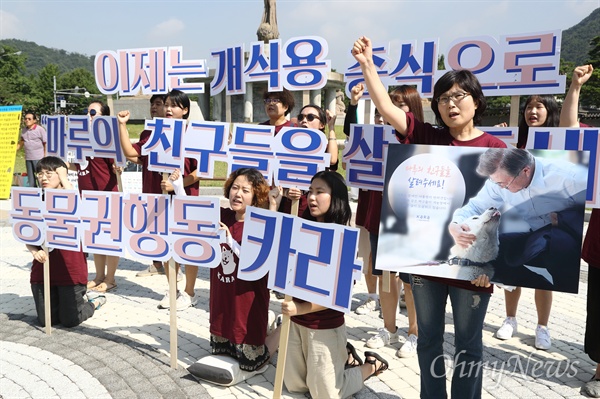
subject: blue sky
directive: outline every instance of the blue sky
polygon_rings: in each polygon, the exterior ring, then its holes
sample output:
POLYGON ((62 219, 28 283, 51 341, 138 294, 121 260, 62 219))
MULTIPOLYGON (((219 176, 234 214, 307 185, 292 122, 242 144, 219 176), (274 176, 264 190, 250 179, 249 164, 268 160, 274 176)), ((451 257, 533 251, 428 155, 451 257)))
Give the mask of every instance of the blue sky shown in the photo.
MULTIPOLYGON (((244 43, 248 47, 256 38, 256 32, 262 17, 263 0, 101 0, 0 0, 0 38, 15 38, 34 42, 45 46, 94 56, 98 51, 160 46, 183 46, 185 59, 206 58, 211 68, 216 65, 210 57, 210 50, 244 43)), ((462 0, 412 0, 343 0, 288 1, 278 0, 277 15, 280 34, 284 42, 293 36, 316 35, 327 39, 332 67, 341 72, 352 62, 349 52, 354 40, 361 35, 369 36, 376 44, 386 44, 401 40, 419 40, 440 38, 440 52, 444 52, 447 45, 455 39, 468 36, 490 35, 496 38, 502 35, 571 28, 600 6, 600 0, 462 0)))

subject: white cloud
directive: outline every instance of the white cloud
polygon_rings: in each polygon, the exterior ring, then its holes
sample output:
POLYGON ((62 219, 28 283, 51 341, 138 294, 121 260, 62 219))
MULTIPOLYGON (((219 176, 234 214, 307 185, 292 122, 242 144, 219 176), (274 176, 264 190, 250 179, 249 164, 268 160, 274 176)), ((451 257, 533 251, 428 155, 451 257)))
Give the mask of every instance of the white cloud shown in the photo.
POLYGON ((156 39, 171 39, 175 37, 181 37, 185 29, 185 24, 182 20, 175 18, 171 18, 154 26, 148 34, 149 39, 155 40, 156 39))
POLYGON ((0 10, 0 39, 16 38, 20 38, 23 34, 23 30, 22 28, 24 25, 17 16, 4 10, 0 10))

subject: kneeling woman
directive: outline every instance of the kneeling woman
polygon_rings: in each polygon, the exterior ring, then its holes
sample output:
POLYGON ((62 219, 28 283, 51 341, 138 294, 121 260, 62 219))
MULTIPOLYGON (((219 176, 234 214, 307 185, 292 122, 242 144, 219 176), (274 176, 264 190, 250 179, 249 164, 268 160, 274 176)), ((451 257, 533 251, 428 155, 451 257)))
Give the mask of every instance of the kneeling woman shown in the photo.
MULTIPOLYGON (((285 369, 284 383, 289 392, 309 392, 313 398, 347 398, 362 389, 364 380, 387 369, 389 364, 375 352, 365 352, 365 364, 345 369, 349 358, 344 313, 312 303, 296 299, 282 304, 282 313, 291 316, 290 331, 285 369)), ((310 214, 305 218, 319 222, 348 225, 351 217, 351 211, 348 199, 348 192, 342 176, 333 171, 324 171, 318 173, 312 178, 308 196, 308 207, 310 214)))
MULTIPOLYGON (((226 230, 228 242, 221 244, 222 258, 220 265, 210 271, 210 339, 213 355, 226 354, 238 360, 240 368, 245 371, 256 371, 263 367, 277 348, 277 335, 267 336, 269 293, 267 286, 268 275, 256 281, 245 281, 237 278, 239 254, 247 206, 267 208, 270 192, 268 183, 257 169, 249 168, 241 168, 231 173, 224 186, 224 195, 229 200, 230 208, 221 208, 221 228, 226 230)), ((272 195, 280 197, 279 191, 275 188, 272 195)))

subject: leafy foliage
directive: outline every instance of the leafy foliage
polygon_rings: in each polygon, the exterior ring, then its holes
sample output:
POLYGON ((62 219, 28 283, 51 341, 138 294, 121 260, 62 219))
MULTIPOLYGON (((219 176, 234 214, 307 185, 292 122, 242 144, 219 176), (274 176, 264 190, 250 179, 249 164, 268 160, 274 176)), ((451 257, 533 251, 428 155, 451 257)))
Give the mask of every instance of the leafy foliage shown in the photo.
POLYGON ((100 94, 96 86, 90 59, 80 55, 74 55, 58 50, 48 49, 30 42, 24 42, 16 40, 2 40, 0 44, 0 105, 21 104, 24 110, 31 110, 41 114, 53 114, 55 109, 54 92, 54 80, 56 76, 56 90, 67 94, 57 94, 57 105, 61 99, 66 100, 67 106, 59 111, 69 113, 80 113, 90 101, 90 97, 95 97, 100 94), (59 59, 60 63, 49 62, 38 68, 34 66, 33 72, 29 68, 31 58, 37 58, 40 52, 44 53, 38 58, 50 60, 59 59), (75 67, 81 63, 81 57, 85 58, 90 65, 75 67), (2 43, 13 42, 18 43, 19 47, 2 43), (89 92, 89 97, 85 96, 85 91, 89 92), (55 57, 48 54, 54 54, 59 56, 55 57), (24 43, 25 47, 21 47, 24 43))
POLYGON ((561 58, 576 65, 582 65, 586 63, 589 52, 592 48, 591 40, 600 34, 600 8, 596 8, 590 15, 574 26, 562 32, 561 58))
POLYGON ((33 76, 37 75, 46 65, 51 64, 56 65, 61 73, 67 72, 73 69, 82 68, 87 70, 93 74, 93 57, 75 53, 70 53, 63 50, 50 48, 38 45, 36 43, 14 39, 5 39, 0 41, 0 45, 6 45, 19 50, 26 56, 25 66, 27 74, 33 76))

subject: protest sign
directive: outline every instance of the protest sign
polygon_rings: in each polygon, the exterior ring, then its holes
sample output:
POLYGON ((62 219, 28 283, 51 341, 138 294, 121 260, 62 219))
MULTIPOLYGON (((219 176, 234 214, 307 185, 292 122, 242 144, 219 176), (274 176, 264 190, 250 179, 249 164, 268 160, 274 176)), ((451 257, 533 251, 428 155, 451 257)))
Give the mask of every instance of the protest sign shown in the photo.
POLYGON ((45 117, 47 125, 47 153, 62 159, 70 158, 69 162, 79 163, 84 170, 87 166, 87 157, 93 157, 114 159, 117 166, 125 167, 127 162, 120 143, 117 117, 103 116, 98 116, 91 120, 86 116, 74 116, 54 115, 45 117))
POLYGON ((393 127, 389 125, 364 125, 352 124, 350 128, 350 132, 347 143, 345 144, 343 152, 343 161, 346 165, 346 181, 349 186, 368 190, 383 191, 385 175, 385 161, 387 154, 387 148, 390 143, 397 143, 393 127))
POLYGON ((12 208, 10 215, 14 238, 19 242, 31 245, 41 245, 46 243, 49 247, 74 251, 82 248, 85 252, 116 256, 123 256, 125 251, 136 258, 148 260, 167 260, 172 257, 182 264, 213 268, 220 263, 220 243, 222 234, 219 230, 219 199, 204 197, 172 197, 160 194, 140 194, 83 190, 80 198, 78 191, 47 189, 43 200, 40 189, 16 187, 11 190, 12 208))
POLYGON ((600 129, 596 127, 564 128, 552 128, 541 127, 537 128, 529 128, 528 139, 526 144, 526 148, 531 149, 545 149, 582 151, 576 154, 577 161, 588 167, 586 206, 594 208, 600 208, 600 129))
POLYGON ((11 106, 0 106, 0 170, 6 171, 0 177, 0 198, 4 199, 9 198, 10 189, 13 177, 13 169, 15 164, 17 144, 19 139, 19 134, 21 126, 21 114, 22 106, 17 105, 11 106))
MULTIPOLYGON (((439 39, 427 39, 419 41, 401 41, 391 50, 389 46, 373 45, 374 62, 385 87, 405 84, 416 85, 421 97, 431 98, 436 80, 449 70, 468 69, 476 75, 486 96, 506 96, 540 94, 561 94, 565 92, 566 76, 559 74, 561 38, 561 30, 553 30, 540 32, 504 35, 497 39, 490 36, 480 36, 459 38, 450 43, 444 52, 444 70, 437 70, 439 39), (391 60, 390 51, 397 49, 399 53, 396 61, 391 60)), ((345 70, 346 94, 350 98, 350 91, 356 84, 365 82, 358 64, 354 62, 345 70)), ((362 98, 370 98, 366 91, 362 98)))
POLYGON ((102 94, 109 95, 117 93, 122 96, 130 96, 137 95, 141 89, 142 94, 165 94, 171 90, 176 89, 189 94, 204 92, 204 84, 200 82, 194 82, 186 81, 187 78, 200 78, 208 76, 208 68, 205 60, 184 60, 182 46, 160 47, 116 50, 118 51, 104 50, 100 51, 96 54, 94 62, 94 73, 97 86, 102 94))
POLYGON ((323 88, 327 82, 328 75, 331 70, 330 60, 326 59, 328 52, 328 45, 325 39, 317 36, 302 36, 290 38, 283 45, 280 39, 270 40, 268 44, 261 42, 252 42, 248 59, 244 64, 245 47, 241 45, 225 48, 211 49, 211 56, 217 60, 218 65, 213 79, 211 83, 211 96, 216 95, 225 89, 227 95, 242 94, 246 93, 246 82, 267 81, 267 92, 280 91, 284 88, 291 91, 308 90, 315 90, 323 88))
POLYGON ((256 280, 269 273, 268 287, 285 294, 346 313, 350 311, 353 283, 361 278, 362 262, 357 259, 359 229, 330 223, 322 223, 310 221, 294 216, 248 206, 241 246, 242 248, 238 277, 245 280, 256 280))
POLYGON ((9 213, 9 219, 12 226, 13 236, 17 241, 27 245, 42 245, 45 240, 45 225, 42 212, 44 208, 41 190, 37 188, 21 187, 13 187, 11 190, 11 210, 9 213))
POLYGON ((481 159, 488 159, 493 151, 522 151, 526 150, 412 145, 395 145, 389 147, 386 169, 386 182, 382 209, 377 264, 378 269, 466 280, 474 279, 482 267, 496 283, 568 292, 577 292, 587 179, 587 169, 577 161, 578 153, 571 151, 531 151, 534 163, 515 172, 513 182, 498 183, 475 173, 481 159), (449 261, 458 249, 448 230, 453 220, 462 228, 469 216, 478 218, 480 222, 493 215, 495 220, 500 215, 484 214, 490 208, 496 208, 502 218, 484 226, 489 229, 496 222, 496 229, 489 230, 488 239, 479 239, 479 243, 489 242, 495 244, 480 253, 496 253, 489 262, 473 259, 456 265, 449 261))

